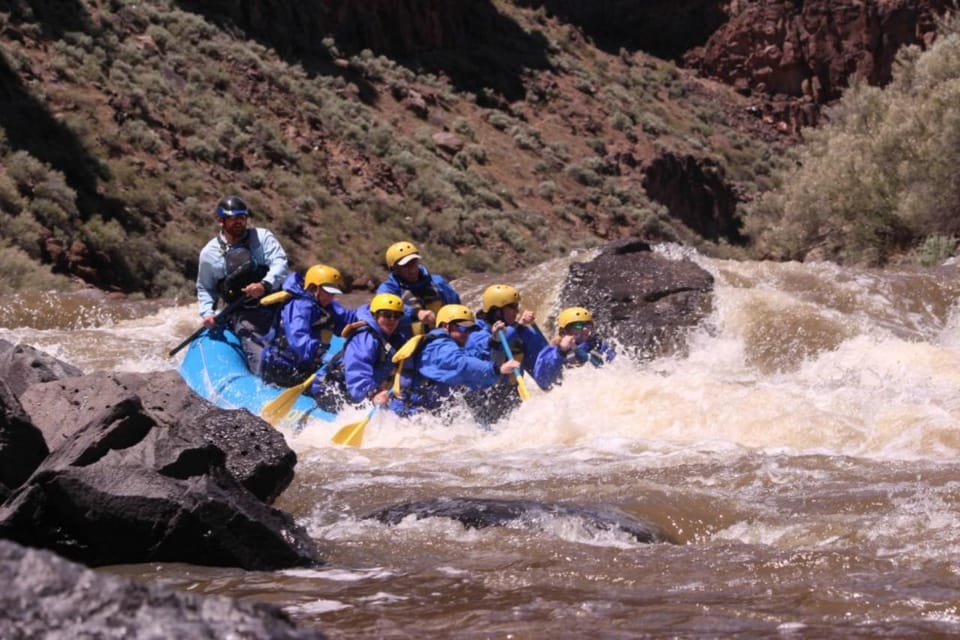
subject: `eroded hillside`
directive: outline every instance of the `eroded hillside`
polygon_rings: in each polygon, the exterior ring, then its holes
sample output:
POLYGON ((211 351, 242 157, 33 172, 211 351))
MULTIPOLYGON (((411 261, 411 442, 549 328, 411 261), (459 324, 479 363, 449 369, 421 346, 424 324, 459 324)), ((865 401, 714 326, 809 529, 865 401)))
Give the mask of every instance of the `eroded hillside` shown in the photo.
MULTIPOLYGON (((0 261, 13 276, 6 286, 49 286, 51 270, 102 288, 153 295, 190 295, 199 247, 215 231, 212 210, 222 193, 239 192, 249 200, 258 222, 280 234, 297 269, 322 260, 338 265, 356 286, 370 286, 382 277, 382 249, 399 238, 423 244, 431 267, 455 276, 467 271, 511 269, 626 234, 683 241, 726 252, 744 243, 736 207, 772 185, 769 176, 794 137, 757 111, 758 97, 708 80, 640 50, 641 41, 618 41, 559 3, 460 2, 334 1, 311 3, 86 0, 63 2, 37 0, 0 11, 0 129, 0 261)), ((706 35, 706 25, 690 31, 706 35)))

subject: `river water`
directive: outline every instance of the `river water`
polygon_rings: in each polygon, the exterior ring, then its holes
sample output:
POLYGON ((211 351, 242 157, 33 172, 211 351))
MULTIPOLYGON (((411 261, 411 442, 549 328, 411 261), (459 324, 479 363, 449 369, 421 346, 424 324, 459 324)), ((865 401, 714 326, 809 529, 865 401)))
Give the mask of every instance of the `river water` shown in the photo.
MULTIPOLYGON (((334 638, 609 638, 954 637, 960 634, 960 316, 960 280, 950 271, 865 271, 820 264, 732 262, 692 256, 717 278, 712 316, 691 338, 688 355, 639 364, 622 356, 603 369, 584 368, 567 373, 563 385, 546 394, 529 384, 533 398, 491 431, 480 430, 467 418, 398 420, 382 412, 369 424, 361 449, 340 447, 329 442, 338 425, 312 425, 289 441, 300 457, 294 482, 278 502, 317 538, 328 562, 321 568, 269 572, 159 564, 111 567, 105 570, 197 592, 263 600, 278 604, 303 626, 315 626, 334 638), (466 530, 456 522, 433 518, 385 526, 362 517, 390 504, 439 496, 542 500, 611 507, 661 526, 678 544, 640 545, 624 534, 592 531, 577 521, 554 519, 530 526, 466 530)), ((197 327, 194 306, 57 294, 7 297, 0 308, 0 338, 30 343, 86 370, 158 371, 177 366, 164 354, 197 327)), ((544 321, 551 313, 565 260, 519 274, 514 279, 544 321)), ((472 308, 487 281, 480 277, 456 282, 472 308)), ((343 417, 344 424, 364 415, 360 411, 343 417)))

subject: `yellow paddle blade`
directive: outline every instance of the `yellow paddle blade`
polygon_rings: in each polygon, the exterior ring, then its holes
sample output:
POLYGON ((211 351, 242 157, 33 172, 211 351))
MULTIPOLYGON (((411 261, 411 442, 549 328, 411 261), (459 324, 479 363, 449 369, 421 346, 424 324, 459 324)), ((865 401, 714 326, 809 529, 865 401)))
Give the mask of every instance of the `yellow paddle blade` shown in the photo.
POLYGON ((411 338, 393 355, 392 360, 393 363, 398 363, 406 359, 414 354, 418 345, 425 335, 417 335, 411 338))
POLYGON ((316 377, 315 372, 303 382, 293 387, 288 388, 280 394, 275 399, 264 404, 259 415, 273 426, 278 426, 291 410, 298 399, 310 386, 316 377))
POLYGON ((517 375, 517 383, 518 393, 522 401, 528 401, 530 397, 528 390, 526 386, 524 377, 521 375, 517 375))
POLYGON ((398 398, 402 398, 401 387, 401 379, 402 367, 397 367, 394 379, 392 390, 393 395, 398 398))
POLYGON ((420 342, 424 336, 422 335, 416 335, 408 340, 392 357, 392 362, 399 364, 396 371, 392 391, 393 395, 398 398, 402 398, 401 387, 400 389, 402 368, 402 362, 414 354, 420 342))
POLYGON ((356 423, 349 424, 343 427, 333 436, 332 441, 337 444, 353 446, 359 447, 362 441, 364 429, 367 424, 370 420, 372 414, 368 414, 364 419, 356 423))
POLYGON ((286 291, 279 291, 267 295, 260 298, 259 303, 265 306, 285 302, 291 298, 293 295, 286 291))

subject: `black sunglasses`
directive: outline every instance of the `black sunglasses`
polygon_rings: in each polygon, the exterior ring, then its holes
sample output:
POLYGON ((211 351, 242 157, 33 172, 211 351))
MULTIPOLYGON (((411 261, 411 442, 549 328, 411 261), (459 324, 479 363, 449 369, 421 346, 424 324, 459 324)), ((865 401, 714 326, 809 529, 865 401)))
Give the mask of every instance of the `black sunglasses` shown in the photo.
POLYGON ((403 314, 399 312, 387 311, 380 311, 376 313, 378 317, 382 317, 388 319, 397 319, 402 318, 403 314))

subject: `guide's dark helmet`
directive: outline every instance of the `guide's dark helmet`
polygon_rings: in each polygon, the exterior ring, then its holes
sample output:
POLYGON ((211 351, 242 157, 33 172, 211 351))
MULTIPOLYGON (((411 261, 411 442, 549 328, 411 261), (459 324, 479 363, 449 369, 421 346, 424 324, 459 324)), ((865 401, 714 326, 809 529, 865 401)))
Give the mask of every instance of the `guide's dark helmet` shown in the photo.
POLYGON ((229 216, 244 216, 249 215, 249 210, 244 200, 238 196, 231 195, 223 198, 218 204, 216 211, 216 217, 219 219, 229 216))

